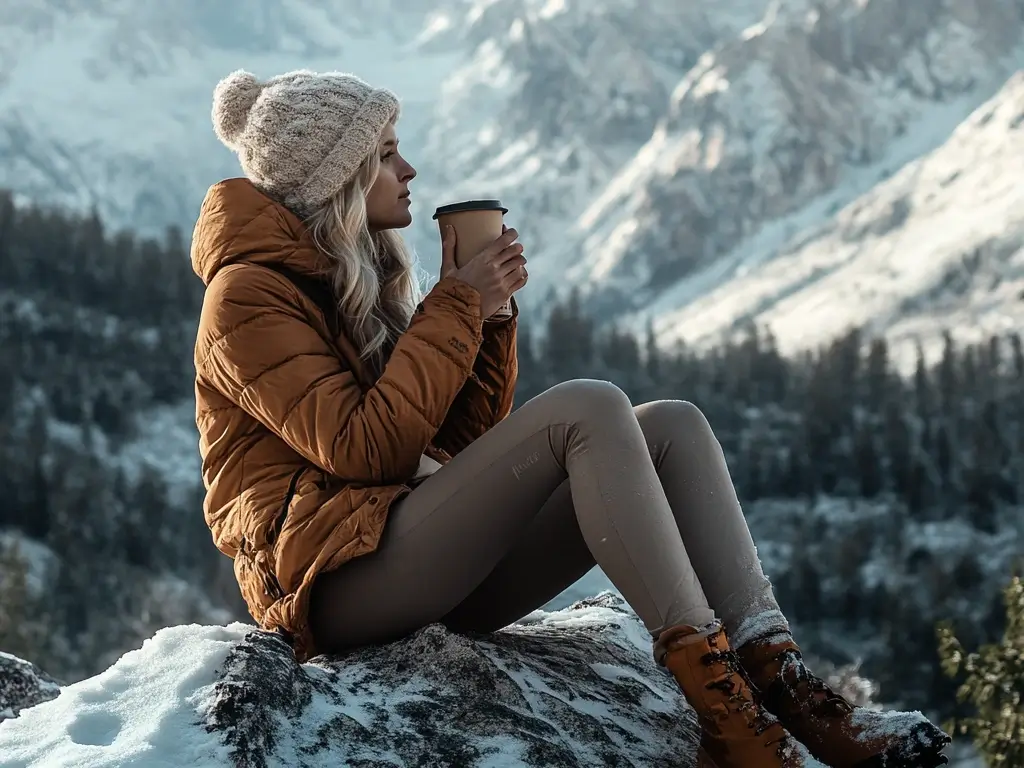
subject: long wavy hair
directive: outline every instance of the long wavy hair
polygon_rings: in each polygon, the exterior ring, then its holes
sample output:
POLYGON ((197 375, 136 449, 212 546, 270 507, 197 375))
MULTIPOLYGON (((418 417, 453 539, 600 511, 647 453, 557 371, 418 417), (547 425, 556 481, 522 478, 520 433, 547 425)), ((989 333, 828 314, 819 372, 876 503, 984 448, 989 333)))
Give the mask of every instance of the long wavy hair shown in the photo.
POLYGON ((371 232, 367 220, 366 195, 378 176, 381 160, 375 150, 363 164, 353 179, 338 194, 305 221, 316 245, 332 263, 331 277, 345 331, 374 375, 380 375, 398 338, 407 328, 421 296, 413 257, 400 234, 394 230, 371 232))

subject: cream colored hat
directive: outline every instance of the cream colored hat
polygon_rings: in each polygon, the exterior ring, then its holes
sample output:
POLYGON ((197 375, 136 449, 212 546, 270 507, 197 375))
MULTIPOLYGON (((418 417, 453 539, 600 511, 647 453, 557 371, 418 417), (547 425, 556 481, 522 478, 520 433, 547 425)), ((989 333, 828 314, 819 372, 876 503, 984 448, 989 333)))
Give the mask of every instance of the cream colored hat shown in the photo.
POLYGON ((301 216, 307 216, 327 202, 349 182, 370 153, 377 151, 383 129, 399 116, 399 99, 388 90, 376 89, 354 75, 339 72, 319 73, 303 70, 286 73, 263 82, 247 71, 237 70, 219 82, 214 90, 212 116, 216 136, 238 155, 243 172, 260 189, 301 216))

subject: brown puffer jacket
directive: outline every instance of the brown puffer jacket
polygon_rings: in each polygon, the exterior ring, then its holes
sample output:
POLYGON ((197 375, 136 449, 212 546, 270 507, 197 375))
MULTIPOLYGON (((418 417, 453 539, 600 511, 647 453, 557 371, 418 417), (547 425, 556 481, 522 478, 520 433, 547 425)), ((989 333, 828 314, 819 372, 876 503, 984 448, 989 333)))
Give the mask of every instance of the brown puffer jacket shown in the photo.
POLYGON ((207 285, 196 345, 196 414, 206 489, 205 516, 217 548, 234 559, 234 571, 251 614, 265 628, 283 630, 302 661, 316 653, 307 618, 310 589, 316 575, 376 549, 392 503, 407 491, 424 452, 443 463, 510 413, 517 374, 516 319, 490 324, 481 321, 479 293, 453 277, 440 281, 423 300, 379 379, 371 382, 350 341, 331 333, 323 314, 309 294, 267 264, 311 276, 322 275, 326 264, 300 220, 243 179, 230 179, 210 188, 195 228, 191 254, 194 269, 207 285))

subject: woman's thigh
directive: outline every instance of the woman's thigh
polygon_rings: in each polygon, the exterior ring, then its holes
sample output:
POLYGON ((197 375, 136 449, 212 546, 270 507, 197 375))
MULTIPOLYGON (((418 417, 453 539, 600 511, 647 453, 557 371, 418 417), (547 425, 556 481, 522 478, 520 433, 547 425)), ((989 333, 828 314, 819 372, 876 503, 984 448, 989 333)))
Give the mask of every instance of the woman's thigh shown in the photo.
POLYGON ((310 609, 310 625, 319 647, 326 651, 395 640, 427 624, 440 621, 473 592, 520 540, 549 498, 567 479, 564 456, 559 456, 550 432, 560 420, 578 387, 561 385, 529 401, 466 449, 391 508, 379 549, 320 576, 314 585, 310 609))
POLYGON ((564 481, 551 495, 508 553, 486 577, 479 586, 442 619, 443 623, 455 632, 491 632, 504 627, 546 604, 592 569, 596 563, 581 533, 573 505, 569 481, 564 481))

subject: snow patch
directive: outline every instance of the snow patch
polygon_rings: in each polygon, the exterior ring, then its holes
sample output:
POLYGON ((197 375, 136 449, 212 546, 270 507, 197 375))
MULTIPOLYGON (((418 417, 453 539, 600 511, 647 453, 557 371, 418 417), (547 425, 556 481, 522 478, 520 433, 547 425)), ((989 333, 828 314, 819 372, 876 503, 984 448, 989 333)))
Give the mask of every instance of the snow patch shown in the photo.
POLYGON ((75 766, 79 768, 103 768, 128 765, 144 765, 157 768, 187 765, 229 765, 228 750, 216 735, 195 726, 211 703, 218 670, 233 647, 252 627, 237 623, 221 627, 181 626, 161 630, 138 649, 125 654, 114 665, 100 675, 63 688, 59 697, 24 712, 20 717, 0 724, 0 744, 7 766, 75 766))

